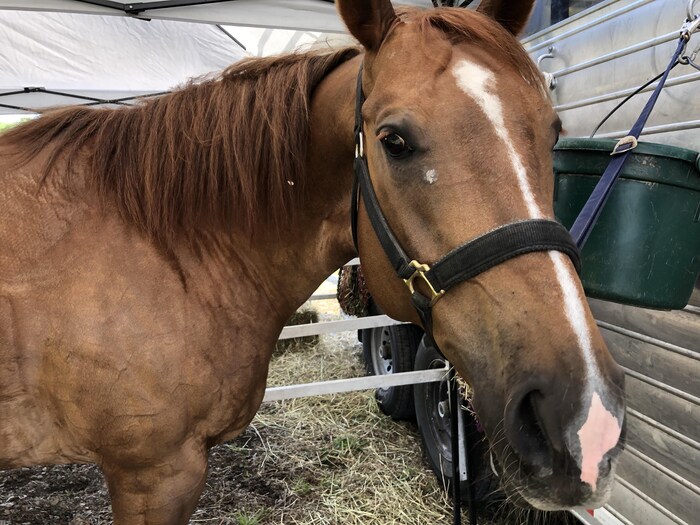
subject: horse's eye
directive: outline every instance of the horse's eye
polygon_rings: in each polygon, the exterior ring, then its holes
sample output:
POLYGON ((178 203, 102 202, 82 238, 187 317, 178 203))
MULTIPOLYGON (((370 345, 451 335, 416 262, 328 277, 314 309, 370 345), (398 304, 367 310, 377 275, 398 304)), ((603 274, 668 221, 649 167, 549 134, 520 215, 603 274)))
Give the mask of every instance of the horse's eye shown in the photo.
POLYGON ((390 156, 396 158, 401 158, 406 156, 413 151, 408 144, 402 137, 395 133, 390 133, 382 138, 381 141, 385 149, 390 156))

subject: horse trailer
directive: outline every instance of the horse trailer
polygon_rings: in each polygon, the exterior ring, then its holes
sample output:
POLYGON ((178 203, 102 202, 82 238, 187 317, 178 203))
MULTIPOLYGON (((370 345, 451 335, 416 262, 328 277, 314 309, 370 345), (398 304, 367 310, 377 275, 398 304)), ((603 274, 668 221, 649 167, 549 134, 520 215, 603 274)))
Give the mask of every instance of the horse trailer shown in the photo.
MULTIPOLYGON (((689 305, 681 311, 655 311, 591 299, 590 304, 603 335, 616 360, 625 368, 627 395, 627 447, 622 457, 612 498, 603 509, 621 523, 639 525, 677 525, 698 523, 700 507, 700 316, 700 292, 697 287, 689 305)), ((663 70, 671 57, 683 21, 700 11, 700 2, 680 0, 614 0, 610 1, 538 0, 530 28, 533 33, 522 41, 528 52, 552 81, 552 98, 568 136, 588 136, 603 117, 629 94, 663 70)), ((691 64, 675 67, 642 136, 642 140, 700 150, 700 71, 691 64)), ((621 138, 625 135, 649 96, 650 87, 623 106, 600 130, 598 137, 621 138)), ((687 53, 692 58, 700 49, 700 33, 690 40, 687 53)))

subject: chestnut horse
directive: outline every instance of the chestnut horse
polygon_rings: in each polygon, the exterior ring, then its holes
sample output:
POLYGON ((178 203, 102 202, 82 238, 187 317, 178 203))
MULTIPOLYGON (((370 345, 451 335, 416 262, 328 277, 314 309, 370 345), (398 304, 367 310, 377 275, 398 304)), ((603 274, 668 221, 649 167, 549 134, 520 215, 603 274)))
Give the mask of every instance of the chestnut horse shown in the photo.
MULTIPOLYGON (((369 169, 382 209, 403 247, 418 260, 432 262, 458 245, 504 223, 552 216, 552 150, 560 127, 541 77, 514 36, 524 27, 533 1, 482 0, 478 13, 464 9, 394 10, 388 0, 338 0, 340 15, 363 47, 248 60, 234 65, 220 75, 131 108, 109 109, 68 108, 51 112, 0 137, 0 468, 67 462, 97 462, 106 477, 116 524, 183 524, 193 512, 207 476, 207 449, 244 431, 262 401, 271 352, 286 320, 326 276, 356 254, 350 227, 355 79, 363 62, 363 113, 369 169)), ((615 457, 623 445, 623 375, 603 344, 571 262, 558 251, 521 255, 453 288, 434 306, 433 336, 447 357, 473 386, 475 407, 493 446, 507 491, 542 509, 600 505, 610 493, 615 457)), ((359 251, 369 289, 383 310, 398 319, 418 322, 406 288, 390 266, 363 209, 358 223, 359 251)))

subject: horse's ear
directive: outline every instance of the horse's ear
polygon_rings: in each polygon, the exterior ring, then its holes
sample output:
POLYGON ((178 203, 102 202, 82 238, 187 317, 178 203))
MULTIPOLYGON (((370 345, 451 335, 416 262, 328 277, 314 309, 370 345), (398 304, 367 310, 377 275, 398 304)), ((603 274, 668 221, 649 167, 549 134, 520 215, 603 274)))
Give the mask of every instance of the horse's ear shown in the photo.
POLYGON ((482 0, 476 11, 478 11, 494 19, 498 22, 510 32, 517 36, 524 28, 530 16, 535 0, 519 0, 515 1, 509 0, 482 0))
POLYGON ((337 0, 337 8, 350 33, 369 51, 377 51, 389 30, 396 19, 396 15, 390 0, 337 0))

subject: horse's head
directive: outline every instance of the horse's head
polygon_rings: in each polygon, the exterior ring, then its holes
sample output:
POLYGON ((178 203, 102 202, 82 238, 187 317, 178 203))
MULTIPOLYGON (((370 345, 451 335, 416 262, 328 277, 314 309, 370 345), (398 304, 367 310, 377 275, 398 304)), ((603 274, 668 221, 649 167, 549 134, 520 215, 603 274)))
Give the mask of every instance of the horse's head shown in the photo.
MULTIPOLYGON (((366 49, 363 78, 365 149, 373 185, 386 218, 405 251, 420 262, 432 264, 454 248, 501 225, 536 218, 553 218, 552 150, 561 127, 538 72, 514 36, 523 28, 534 1, 483 0, 478 12, 461 9, 409 10, 396 13, 388 0, 338 1, 340 12, 350 30, 366 49)), ((506 489, 542 510, 582 505, 599 507, 611 491, 615 457, 622 446, 624 408, 622 371, 611 358, 588 307, 580 281, 568 256, 556 251, 541 251, 515 257, 451 288, 433 307, 433 335, 440 348, 473 387, 475 409, 490 439, 506 489)), ((403 282, 395 274, 360 205, 359 246, 368 287, 383 310, 399 319, 417 320, 403 282)), ((415 285, 429 296, 422 280, 415 285)))

